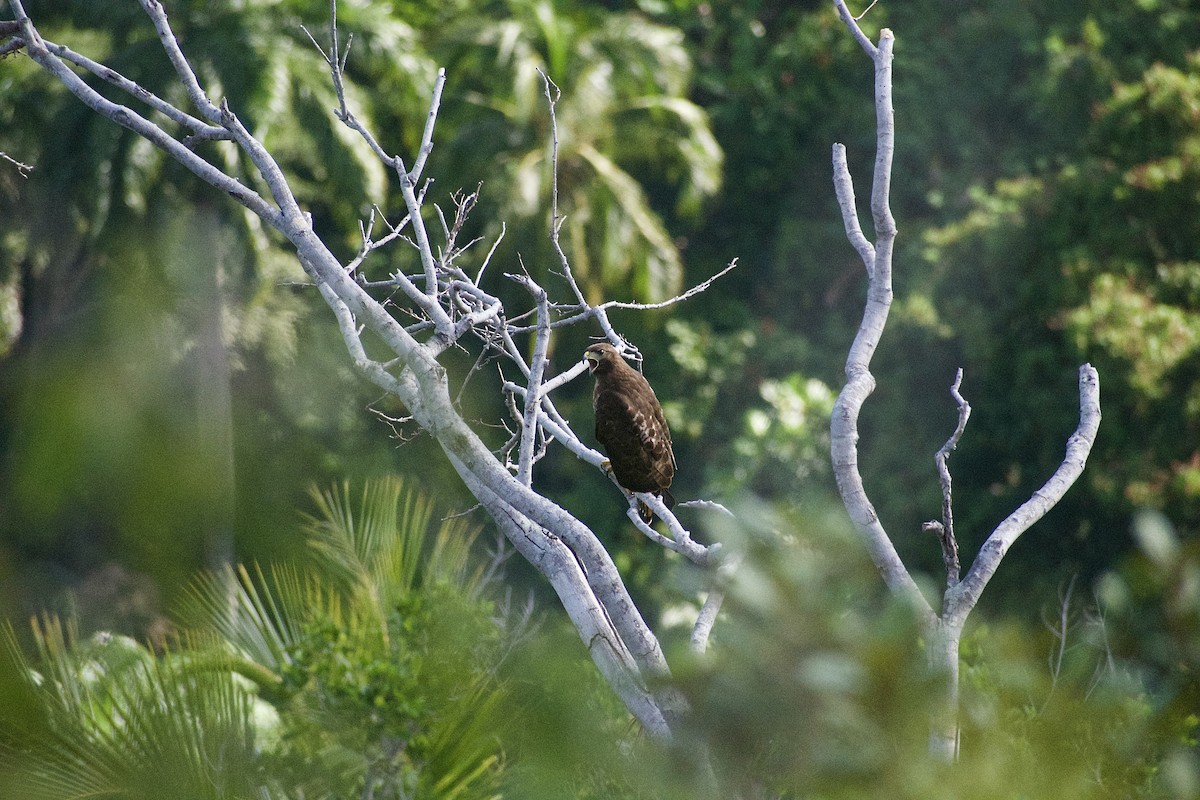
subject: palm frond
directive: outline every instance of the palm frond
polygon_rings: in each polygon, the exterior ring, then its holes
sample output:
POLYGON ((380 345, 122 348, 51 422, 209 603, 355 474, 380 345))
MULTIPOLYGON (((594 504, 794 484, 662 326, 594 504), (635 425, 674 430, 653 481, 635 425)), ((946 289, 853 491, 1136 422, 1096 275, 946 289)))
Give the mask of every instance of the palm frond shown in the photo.
POLYGON ((311 492, 319 513, 308 520, 309 545, 320 570, 341 575, 346 590, 364 590, 383 613, 399 598, 412 592, 428 579, 443 579, 469 589, 482 573, 478 568, 472 573, 471 549, 479 529, 461 520, 448 520, 435 530, 433 524, 433 504, 429 497, 406 486, 399 478, 390 477, 364 485, 356 512, 353 508, 347 484, 322 492, 311 492))
POLYGON ((443 521, 433 538, 429 554, 424 566, 426 578, 444 581, 461 589, 470 597, 476 597, 482 592, 488 580, 488 571, 486 565, 471 554, 482 529, 461 518, 450 518, 443 521))
POLYGON ((653 210, 640 184, 612 160, 591 146, 582 146, 578 153, 593 170, 605 192, 608 239, 614 242, 624 242, 623 252, 629 254, 628 247, 644 242, 644 266, 640 275, 635 275, 635 281, 643 290, 643 295, 651 302, 665 300, 681 288, 683 277, 683 268, 679 253, 661 219, 653 210))
POLYGON ((684 190, 679 202, 681 213, 695 213, 703 199, 714 195, 720 188, 723 177, 724 154, 711 129, 707 111, 686 98, 644 96, 631 101, 629 109, 651 111, 645 127, 646 136, 639 140, 651 142, 650 146, 662 151, 662 156, 668 160, 682 162, 684 190), (675 125, 668 124, 673 118, 675 125))
POLYGON ((265 583, 261 569, 255 568, 255 578, 243 565, 200 575, 185 589, 178 614, 186 626, 197 631, 212 630, 223 641, 242 652, 249 658, 277 673, 287 661, 288 647, 296 641, 299 620, 281 610, 273 595, 257 587, 265 583))
POLYGON ((420 795, 456 800, 471 798, 486 798, 494 796, 498 776, 502 765, 494 732, 501 723, 503 694, 478 682, 466 688, 449 708, 443 709, 435 727, 430 733, 430 757, 424 772, 420 795))
MULTIPOLYGON (((220 800, 250 796, 255 750, 250 711, 252 696, 237 685, 228 671, 196 671, 174 653, 156 657, 129 638, 102 634, 80 642, 73 622, 48 616, 34 622, 36 661, 18 660, 30 678, 26 687, 35 695, 46 716, 44 726, 22 738, 20 754, 6 753, 6 774, 27 800, 93 797, 147 798, 168 796, 220 800)), ((9 634, 7 650, 14 653, 15 640, 9 634)))

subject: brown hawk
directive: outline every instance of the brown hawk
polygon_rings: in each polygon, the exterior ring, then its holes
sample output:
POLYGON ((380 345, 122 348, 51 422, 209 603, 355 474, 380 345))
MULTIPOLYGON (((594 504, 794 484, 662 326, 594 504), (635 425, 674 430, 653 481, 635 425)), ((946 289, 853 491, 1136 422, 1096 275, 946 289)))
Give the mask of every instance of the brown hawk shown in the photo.
MULTIPOLYGON (((676 467, 669 430, 660 404, 653 390, 643 375, 627 363, 610 343, 604 342, 589 346, 584 354, 589 370, 596 378, 593 399, 595 418, 595 435, 609 459, 612 471, 619 485, 630 491, 653 493, 661 497, 667 507, 671 508, 676 503, 669 490, 676 467)), ((639 504, 640 515, 648 523, 653 520, 653 513, 644 504, 639 504)))

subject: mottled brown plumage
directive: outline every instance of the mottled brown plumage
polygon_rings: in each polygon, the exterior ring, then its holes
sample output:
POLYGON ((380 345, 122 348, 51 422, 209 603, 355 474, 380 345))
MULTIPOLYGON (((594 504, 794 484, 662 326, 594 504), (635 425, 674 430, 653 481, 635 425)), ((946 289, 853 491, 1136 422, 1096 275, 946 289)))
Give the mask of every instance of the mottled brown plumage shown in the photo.
MULTIPOLYGON (((661 497, 668 509, 676 503, 669 490, 676 466, 668 427, 661 407, 653 390, 642 374, 628 364, 611 344, 604 342, 587 347, 585 354, 589 369, 596 379, 593 400, 595 416, 595 435, 607 455, 618 484, 630 491, 653 493, 661 497)), ((642 517, 649 523, 654 515, 643 505, 639 509, 642 517)))

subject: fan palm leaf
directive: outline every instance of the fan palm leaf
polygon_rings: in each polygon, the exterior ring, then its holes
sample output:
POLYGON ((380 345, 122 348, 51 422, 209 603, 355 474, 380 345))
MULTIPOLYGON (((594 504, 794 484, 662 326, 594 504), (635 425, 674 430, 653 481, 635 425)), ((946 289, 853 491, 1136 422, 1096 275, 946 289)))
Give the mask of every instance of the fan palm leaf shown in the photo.
POLYGON ((500 634, 481 595, 489 575, 470 557, 477 530, 459 518, 435 524, 430 499, 391 479, 368 484, 356 499, 346 484, 314 495, 318 512, 306 524, 312 556, 304 564, 228 569, 199 577, 186 592, 181 615, 184 631, 164 652, 154 653, 125 637, 103 634, 81 641, 75 623, 50 616, 34 620, 32 657, 25 657, 10 626, 4 630, 0 648, 0 795, 40 800, 179 797, 220 800, 260 797, 344 797, 366 786, 413 786, 419 795, 462 799, 493 798, 502 762, 495 732, 504 712, 504 696, 491 669, 500 634))
POLYGON ((27 800, 61 800, 86 797, 139 800, 166 796, 205 799, 250 798, 253 794, 254 731, 251 722, 252 696, 235 682, 230 671, 194 671, 176 651, 156 656, 125 637, 102 635, 80 642, 74 624, 47 616, 34 624, 37 659, 24 658, 9 628, 4 646, 28 692, 44 712, 43 726, 22 738, 21 751, 5 750, 7 781, 27 800))

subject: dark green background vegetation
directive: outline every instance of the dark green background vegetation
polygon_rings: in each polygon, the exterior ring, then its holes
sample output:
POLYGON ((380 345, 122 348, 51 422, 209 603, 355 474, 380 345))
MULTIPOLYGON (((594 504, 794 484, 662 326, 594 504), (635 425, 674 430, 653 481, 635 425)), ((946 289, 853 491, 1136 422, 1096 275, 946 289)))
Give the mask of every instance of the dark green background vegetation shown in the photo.
MULTIPOLYGON (((1200 505, 1200 9, 1182 0, 1092 4, 918 0, 877 4, 862 24, 895 30, 896 157, 892 206, 899 225, 895 305, 874 369, 880 385, 863 412, 861 451, 866 487, 906 561, 939 584, 940 552, 919 524, 940 514, 933 455, 955 425, 948 387, 959 366, 974 415, 953 461, 957 527, 965 556, 1054 470, 1077 420, 1076 366, 1088 360, 1100 370, 1104 419, 1087 471, 1062 504, 1017 543, 984 596, 968 666, 964 764, 985 769, 999 744, 1018 754, 1003 767, 1032 781, 1052 764, 1118 763, 1110 784, 1184 796, 1200 789, 1187 731, 1197 698, 1197 533, 1200 505), (1054 644, 1042 623, 1073 579, 1081 622, 1078 675, 1055 674, 1041 663, 1054 644), (1096 662, 1128 683, 1089 690, 1096 662), (1093 748, 1073 762, 1064 740, 1093 748)), ((392 2, 346 3, 338 19, 353 37, 351 99, 388 148, 407 155, 418 141, 436 66, 449 74, 430 167, 430 198, 448 209, 452 192, 483 186, 471 234, 492 237, 507 225, 489 290, 519 299, 500 275, 522 261, 549 283, 547 117, 537 67, 559 84, 565 245, 591 299, 657 300, 737 260, 738 269, 697 299, 661 312, 613 312, 614 323, 646 354, 646 372, 669 411, 680 466, 675 495, 780 510, 768 529, 835 529, 826 420, 860 311, 866 276, 844 237, 831 185, 830 144, 845 141, 861 199, 868 190, 874 138, 870 66, 827 3, 646 0, 639 2, 392 2)), ((240 211, 143 143, 89 112, 19 55, 0 61, 0 150, 36 168, 27 178, 0 162, 0 613, 16 621, 75 596, 82 627, 159 638, 192 575, 224 561, 275 563, 302 556, 309 486, 399 474, 453 513, 472 506, 435 445, 412 429, 396 433, 371 412, 403 414, 353 376, 330 317, 287 252, 240 211)), ((715 637, 723 668, 699 668, 690 685, 708 730, 743 731, 752 753, 713 751, 785 792, 872 794, 884 786, 919 795, 917 774, 885 768, 922 749, 909 623, 877 610, 876 588, 853 567, 793 566, 808 553, 855 546, 820 538, 810 548, 776 554, 777 572, 751 573, 779 591, 733 603, 729 614, 760 621, 715 637), (811 650, 847 660, 816 663, 811 684, 767 681, 755 670, 793 663, 811 650), (739 709, 764 707, 754 688, 803 714, 738 720, 739 709), (876 742, 888 752, 852 762, 850 741, 876 742), (861 714, 876 696, 896 697, 894 713, 861 714), (769 648, 778 617, 800 626, 769 648), (837 684, 840 663, 862 682, 837 684)), ((324 2, 169 2, 171 19, 197 69, 278 156, 327 241, 349 257, 370 204, 399 205, 387 175, 333 117, 328 73, 299 25, 322 35, 324 2)), ((652 618, 694 598, 691 577, 630 531, 619 495, 566 452, 553 450, 538 467, 535 484, 598 531, 652 618)), ((135 2, 28 2, 44 33, 177 100, 158 42, 135 2)), ((496 385, 477 376, 462 401, 483 426, 503 416, 496 385)), ((589 389, 582 380, 561 390, 560 404, 581 432, 590 429, 589 389)), ((568 367, 594 331, 572 331, 555 341, 554 367, 568 367)), ((400 248, 373 267, 381 272, 406 264, 400 248)))

